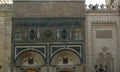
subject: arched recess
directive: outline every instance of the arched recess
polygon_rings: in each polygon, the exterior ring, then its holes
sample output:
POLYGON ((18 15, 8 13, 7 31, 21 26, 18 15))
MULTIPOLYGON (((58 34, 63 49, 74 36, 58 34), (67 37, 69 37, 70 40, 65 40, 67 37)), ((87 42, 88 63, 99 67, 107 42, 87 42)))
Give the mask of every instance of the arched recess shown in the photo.
POLYGON ((80 57, 74 52, 70 50, 69 50, 65 49, 67 50, 62 50, 56 53, 55 54, 52 59, 51 61, 51 65, 64 65, 63 60, 65 58, 69 59, 68 60, 67 66, 68 65, 76 65, 81 63, 80 57))
POLYGON ((42 55, 35 51, 26 51, 24 52, 23 52, 19 55, 18 56, 16 60, 16 65, 19 66, 40 66, 45 64, 45 60, 43 56, 42 55), (31 60, 31 63, 29 63, 30 61, 28 60, 31 60))

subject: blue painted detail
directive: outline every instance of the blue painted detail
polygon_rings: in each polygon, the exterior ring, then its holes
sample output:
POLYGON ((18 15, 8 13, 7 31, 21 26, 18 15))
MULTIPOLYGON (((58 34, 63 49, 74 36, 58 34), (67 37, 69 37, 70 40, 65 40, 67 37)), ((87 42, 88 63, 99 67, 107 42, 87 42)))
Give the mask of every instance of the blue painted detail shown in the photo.
POLYGON ((16 48, 16 55, 20 52, 28 48, 16 48))
POLYGON ((67 37, 67 31, 65 30, 63 30, 61 34, 63 39, 66 39, 67 37))
POLYGON ((84 18, 80 17, 51 17, 39 18, 35 17, 27 18, 29 17, 15 18, 13 16, 13 20, 12 23, 13 21, 13 26, 18 27, 41 27, 52 26, 50 27, 57 26, 67 26, 67 27, 71 26, 78 27, 78 26, 82 28, 83 28, 84 20, 84 18))
POLYGON ((32 48, 39 51, 43 53, 44 55, 45 53, 45 48, 32 48))
POLYGON ((52 54, 56 51, 62 48, 63 47, 52 47, 52 54))
POLYGON ((30 39, 33 40, 35 39, 35 34, 36 34, 34 30, 31 30, 30 33, 30 39))
POLYGON ((68 47, 72 49, 73 49, 79 53, 82 53, 80 51, 80 47, 68 47))

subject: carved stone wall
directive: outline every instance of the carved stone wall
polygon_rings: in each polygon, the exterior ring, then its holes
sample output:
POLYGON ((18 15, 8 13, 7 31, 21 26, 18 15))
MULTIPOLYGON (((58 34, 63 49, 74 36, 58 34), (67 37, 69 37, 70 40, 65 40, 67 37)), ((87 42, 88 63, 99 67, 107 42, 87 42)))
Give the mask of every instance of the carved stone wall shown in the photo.
POLYGON ((42 17, 46 16, 50 17, 50 16, 54 17, 58 16, 56 17, 69 16, 78 16, 76 17, 80 16, 84 16, 85 15, 84 8, 85 10, 84 6, 85 8, 84 3, 84 1, 65 1, 67 2, 63 1, 40 1, 36 2, 38 1, 35 2, 34 0, 33 2, 31 1, 24 2, 24 1, 17 2, 17 0, 14 4, 14 14, 15 12, 14 16, 35 16, 33 17, 37 16, 35 17, 42 16, 42 17))
POLYGON ((96 58, 99 56, 97 56, 100 52, 104 52, 102 53, 105 55, 104 53, 108 52, 111 53, 114 60, 113 63, 114 61, 113 69, 114 67, 114 72, 119 72, 118 63, 118 59, 120 58, 116 58, 119 56, 118 53, 117 38, 116 34, 118 30, 116 29, 117 25, 118 23, 119 25, 117 14, 118 16, 118 13, 110 12, 112 13, 107 12, 109 13, 99 13, 101 12, 92 13, 92 11, 86 14, 87 19, 86 17, 86 26, 85 24, 86 30, 86 34, 85 32, 86 36, 85 35, 86 39, 86 54, 87 58, 86 56, 87 62, 87 72, 91 72, 95 71, 96 58))
POLYGON ((10 72, 10 67, 11 69, 10 65, 11 67, 11 33, 12 29, 11 31, 12 25, 11 21, 12 11, 11 13, 12 9, 12 5, 0 5, 0 50, 1 48, 0 53, 0 65, 1 69, 0 67, 0 72, 10 72))

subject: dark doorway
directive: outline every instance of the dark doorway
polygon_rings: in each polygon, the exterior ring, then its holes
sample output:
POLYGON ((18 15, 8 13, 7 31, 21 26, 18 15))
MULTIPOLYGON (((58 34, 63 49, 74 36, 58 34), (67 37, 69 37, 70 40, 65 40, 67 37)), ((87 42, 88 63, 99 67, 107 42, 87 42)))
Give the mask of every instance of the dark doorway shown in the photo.
POLYGON ((29 69, 25 72, 37 72, 37 71, 33 69, 29 69))

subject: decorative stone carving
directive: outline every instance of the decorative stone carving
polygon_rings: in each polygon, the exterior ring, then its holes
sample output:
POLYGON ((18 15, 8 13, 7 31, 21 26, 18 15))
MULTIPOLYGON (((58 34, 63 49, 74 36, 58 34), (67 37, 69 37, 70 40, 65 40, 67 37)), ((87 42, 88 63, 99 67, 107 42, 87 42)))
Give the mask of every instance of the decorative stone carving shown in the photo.
POLYGON ((112 30, 97 30, 96 33, 96 38, 99 39, 111 39, 113 37, 112 34, 112 30))
POLYGON ((94 10, 97 10, 99 6, 97 3, 95 6, 94 5, 92 9, 94 10))
POLYGON ((95 68, 96 72, 114 72, 114 67, 113 58, 109 52, 105 54, 105 57, 103 53, 99 53, 99 57, 97 58, 95 68))
POLYGON ((107 72, 114 72, 114 67, 113 58, 110 53, 106 53, 105 62, 106 67, 107 65, 107 72))
POLYGON ((32 30, 30 32, 30 39, 33 40, 35 39, 35 32, 36 31, 32 30))
POLYGON ((110 4, 112 4, 114 1, 115 0, 110 0, 110 4))
POLYGON ((105 54, 108 50, 108 48, 107 47, 103 47, 102 50, 105 54))
POLYGON ((37 33, 37 38, 39 41, 40 37, 40 30, 38 28, 37 33))
POLYGON ((89 6, 89 9, 92 9, 93 7, 93 5, 91 3, 89 6))
POLYGON ((93 21, 92 23, 92 27, 95 28, 102 28, 100 27, 112 28, 116 26, 117 22, 115 21, 93 21))
POLYGON ((45 37, 47 38, 51 38, 52 36, 53 35, 51 30, 47 30, 45 33, 45 37))
POLYGON ((112 8, 115 9, 117 9, 119 5, 117 3, 113 2, 112 4, 112 8))
POLYGON ((104 9, 105 7, 105 5, 103 4, 99 6, 102 8, 100 9, 104 9))
POLYGON ((13 5, 11 4, 0 4, 0 11, 13 11, 13 5))
POLYGON ((105 59, 103 53, 99 53, 99 55, 96 61, 97 68, 98 70, 102 70, 104 67, 104 61, 105 59))
POLYGON ((109 4, 105 6, 108 8, 111 8, 111 5, 109 4))
POLYGON ((61 37, 64 39, 68 38, 67 37, 67 33, 66 29, 64 29, 61 34, 61 37))

